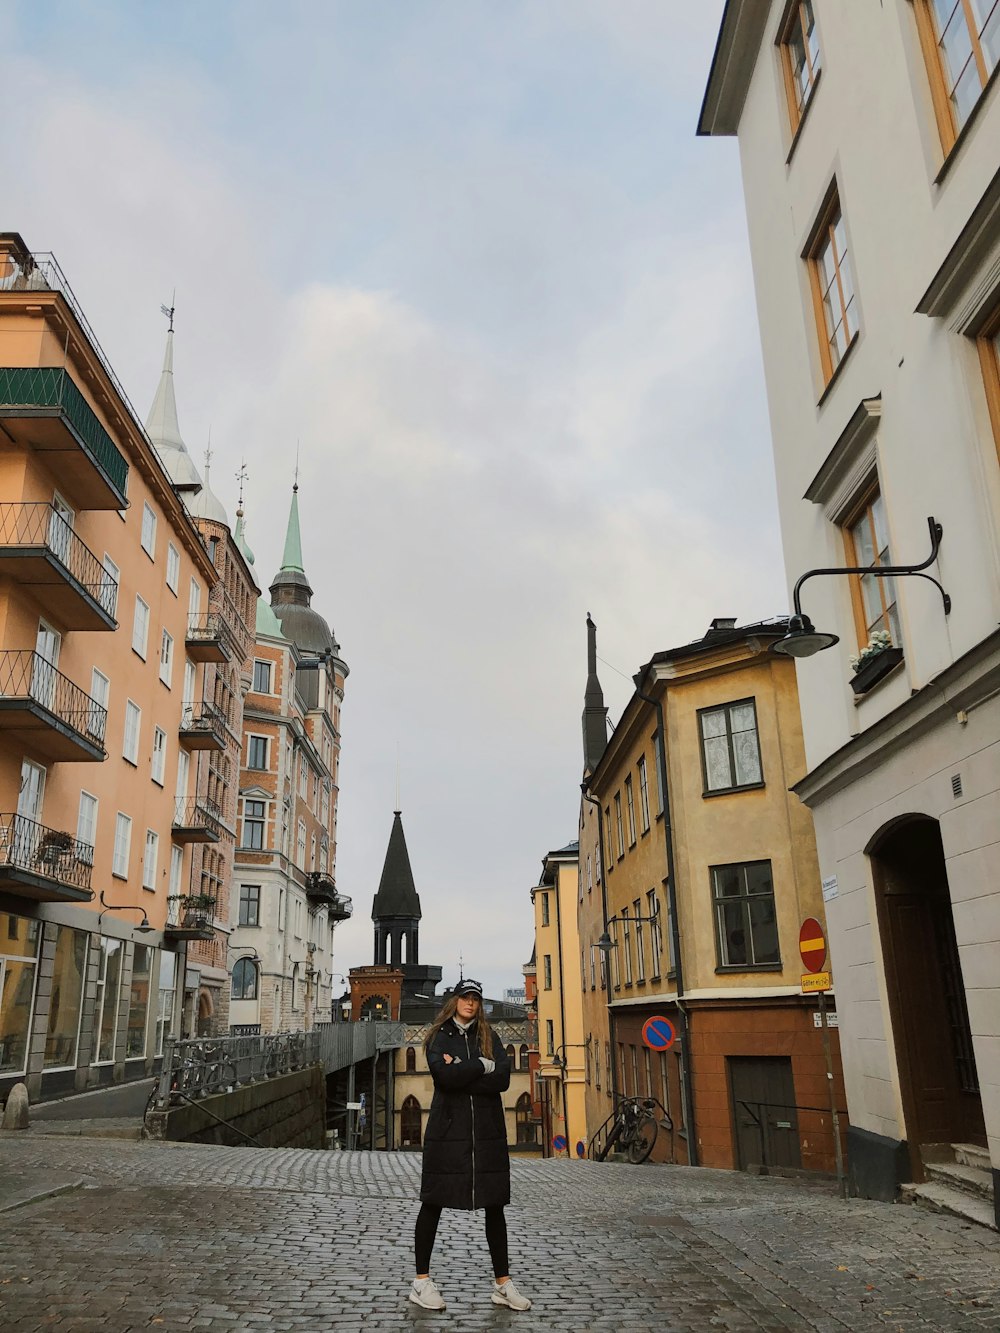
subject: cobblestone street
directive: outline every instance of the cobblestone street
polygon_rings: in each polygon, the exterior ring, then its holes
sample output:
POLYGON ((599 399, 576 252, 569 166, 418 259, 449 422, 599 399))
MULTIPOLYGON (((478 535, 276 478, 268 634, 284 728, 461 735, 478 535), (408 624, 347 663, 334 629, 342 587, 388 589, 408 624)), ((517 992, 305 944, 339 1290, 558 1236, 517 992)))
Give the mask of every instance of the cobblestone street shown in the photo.
POLYGON ((908 1207, 838 1199, 824 1187, 705 1170, 531 1161, 514 1162, 514 1204, 509 1211, 512 1271, 536 1304, 525 1316, 492 1306, 481 1215, 444 1213, 434 1269, 449 1305, 439 1316, 406 1303, 419 1157, 399 1154, 331 1153, 144 1144, 100 1139, 35 1137, 0 1141, 0 1175, 8 1201, 63 1190, 4 1211, 0 1230, 0 1327, 7 1333, 49 1329, 126 1333, 132 1329, 283 1330, 363 1329, 466 1330, 693 1330, 859 1330, 1000 1329, 1000 1237, 980 1228, 908 1207))

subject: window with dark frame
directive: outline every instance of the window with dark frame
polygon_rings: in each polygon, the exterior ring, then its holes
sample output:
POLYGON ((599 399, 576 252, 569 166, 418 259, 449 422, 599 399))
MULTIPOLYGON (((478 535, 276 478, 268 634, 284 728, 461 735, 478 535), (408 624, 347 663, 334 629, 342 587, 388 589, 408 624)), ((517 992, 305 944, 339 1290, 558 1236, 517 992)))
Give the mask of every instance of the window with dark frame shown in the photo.
POLYGON ((549 897, 548 893, 541 894, 541 926, 548 926, 550 923, 550 914, 549 897))
POLYGON ((835 186, 822 213, 807 255, 819 342, 824 385, 830 381, 858 332, 859 327, 858 308, 847 240, 846 227, 837 190, 835 186))
POLYGON ((628 843, 630 847, 634 847, 636 843, 636 826, 634 798, 632 778, 630 774, 625 780, 626 808, 628 836, 628 843))
POLYGON ((619 858, 623 857, 625 852, 622 805, 620 791, 614 795, 615 823, 617 842, 617 854, 619 858))
POLYGON ((259 926, 260 885, 245 885, 240 886, 240 894, 238 924, 242 926, 259 926))
POLYGON ((247 764, 248 768, 258 770, 268 770, 269 748, 268 737, 250 734, 248 738, 248 753, 247 764))
POLYGON ((816 83, 821 67, 821 53, 811 0, 792 0, 779 43, 785 80, 791 126, 793 133, 797 130, 816 83))
POLYGON ((546 954, 543 958, 543 988, 547 990, 552 990, 552 966, 551 955, 546 954))
POLYGON ((265 842, 266 802, 262 800, 251 799, 247 798, 244 803, 243 838, 242 845, 248 849, 257 850, 264 850, 265 842))
POLYGON ((705 793, 712 793, 760 786, 763 782, 755 702, 752 697, 699 712, 705 793))
POLYGON ((249 958, 240 958, 235 963, 232 975, 232 1000, 256 1000, 258 995, 258 973, 255 961, 249 958))
POLYGON ((254 692, 267 694, 271 692, 272 665, 270 661, 256 659, 253 666, 253 679, 252 688, 254 692))
POLYGON ((743 970, 777 966, 781 963, 771 861, 713 866, 711 872, 719 967, 743 970))
POLYGON ((650 827, 647 766, 645 756, 639 756, 638 765, 640 800, 641 832, 646 833, 650 827))

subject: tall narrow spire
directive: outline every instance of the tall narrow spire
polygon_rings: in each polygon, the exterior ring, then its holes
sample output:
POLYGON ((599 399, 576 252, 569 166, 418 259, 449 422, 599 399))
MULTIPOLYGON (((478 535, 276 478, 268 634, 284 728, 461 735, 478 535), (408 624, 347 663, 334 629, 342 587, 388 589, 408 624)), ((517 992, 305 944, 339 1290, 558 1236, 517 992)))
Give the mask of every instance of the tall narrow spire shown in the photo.
POLYGON ((416 891, 401 819, 401 812, 396 809, 379 888, 374 899, 372 913, 373 920, 389 917, 398 917, 419 919, 421 915, 419 897, 416 891))
POLYGON ((281 570, 297 573, 304 574, 298 504, 298 485, 297 480, 294 485, 287 527, 281 570))
POLYGON ((605 706, 603 693, 597 673, 596 625, 588 612, 587 618, 588 650, 588 670, 582 719, 584 762, 584 773, 594 772, 607 744, 607 710, 605 706))
POLYGON ((187 450, 179 429, 173 374, 174 307, 161 307, 169 320, 162 371, 146 423, 146 429, 173 483, 179 490, 196 492, 201 489, 201 478, 187 450))

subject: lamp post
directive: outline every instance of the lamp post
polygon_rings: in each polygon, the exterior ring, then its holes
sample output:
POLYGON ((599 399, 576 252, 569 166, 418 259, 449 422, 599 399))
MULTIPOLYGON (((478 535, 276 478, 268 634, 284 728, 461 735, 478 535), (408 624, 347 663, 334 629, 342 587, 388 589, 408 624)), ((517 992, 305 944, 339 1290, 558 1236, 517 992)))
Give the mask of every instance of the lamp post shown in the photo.
POLYGON ((775 644, 772 651, 795 658, 809 657, 839 642, 839 636, 827 632, 817 631, 801 606, 801 588, 808 579, 818 576, 865 575, 878 578, 913 576, 924 578, 936 587, 941 595, 945 615, 950 614, 952 604, 950 596, 936 578, 924 572, 937 558, 943 534, 943 527, 932 515, 927 519, 932 549, 927 558, 920 563, 909 565, 823 567, 808 570, 799 577, 793 589, 793 612, 786 637, 775 644))

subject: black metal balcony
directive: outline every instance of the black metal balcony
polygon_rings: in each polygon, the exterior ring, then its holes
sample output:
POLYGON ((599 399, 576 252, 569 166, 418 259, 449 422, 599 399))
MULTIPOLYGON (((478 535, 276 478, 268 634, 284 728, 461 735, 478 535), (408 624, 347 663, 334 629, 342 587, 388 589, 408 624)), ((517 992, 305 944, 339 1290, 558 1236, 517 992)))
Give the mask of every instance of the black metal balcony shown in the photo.
POLYGON ((0 572, 22 586, 31 587, 47 609, 54 613, 67 629, 92 630, 115 630, 118 583, 52 504, 33 503, 0 503, 0 572))
POLYGON ((55 761, 84 761, 103 760, 107 710, 60 672, 45 658, 31 650, 0 651, 0 730, 55 761))
POLYGON ((84 509, 124 509, 127 504, 126 495, 128 463, 67 371, 61 367, 0 367, 0 420, 8 437, 37 451, 58 455, 51 465, 57 469, 69 495, 84 509))
POLYGON ((186 636, 186 648, 188 657, 195 662, 205 662, 224 663, 230 661, 234 654, 235 647, 232 636, 223 616, 218 612, 212 612, 190 615, 186 636))
POLYGON ((306 896, 315 907, 327 907, 329 919, 333 921, 349 919, 353 912, 352 899, 338 893, 333 877, 327 872, 320 871, 306 873, 306 896))
POLYGON ((2 813, 0 817, 0 887, 35 900, 75 903, 88 902, 94 897, 90 887, 94 848, 90 844, 79 842, 69 833, 49 828, 17 813, 2 813))
POLYGON ((227 730, 225 716, 216 706, 206 701, 184 705, 179 730, 179 739, 189 750, 209 750, 222 751, 226 745, 227 730))
POLYGON ((215 843, 221 839, 221 809, 204 795, 176 801, 171 836, 175 843, 215 843))

